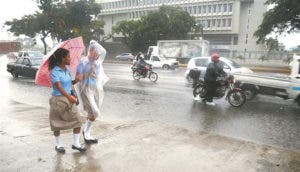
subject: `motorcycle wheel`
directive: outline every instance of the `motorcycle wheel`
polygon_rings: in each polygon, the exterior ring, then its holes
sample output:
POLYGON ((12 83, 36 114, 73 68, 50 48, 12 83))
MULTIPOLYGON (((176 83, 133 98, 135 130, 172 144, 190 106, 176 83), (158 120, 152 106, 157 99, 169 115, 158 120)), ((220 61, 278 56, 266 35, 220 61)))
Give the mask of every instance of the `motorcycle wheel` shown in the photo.
POLYGON ((227 98, 227 99, 231 106, 236 107, 241 107, 246 101, 246 94, 245 96, 244 92, 240 91, 232 91, 228 93, 227 98))
POLYGON ((137 70, 134 70, 133 73, 133 79, 135 80, 139 80, 141 76, 137 70))
POLYGON ((205 98, 204 97, 207 91, 204 89, 203 85, 197 85, 193 90, 193 95, 195 98, 198 94, 201 98, 205 98))
POLYGON ((152 82, 156 82, 158 78, 158 77, 157 73, 153 72, 150 72, 149 77, 149 78, 152 82))

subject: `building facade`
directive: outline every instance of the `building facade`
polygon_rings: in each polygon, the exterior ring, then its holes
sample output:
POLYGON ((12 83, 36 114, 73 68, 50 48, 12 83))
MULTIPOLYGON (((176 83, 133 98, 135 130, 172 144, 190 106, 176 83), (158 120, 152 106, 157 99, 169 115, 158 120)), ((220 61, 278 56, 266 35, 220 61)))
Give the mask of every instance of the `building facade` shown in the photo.
MULTIPOLYGON (((150 11, 157 10, 161 5, 178 6, 188 12, 191 16, 195 17, 197 24, 203 26, 203 39, 210 41, 211 52, 218 52, 225 56, 249 55, 249 52, 261 51, 265 51, 265 46, 256 44, 256 39, 253 34, 261 23, 263 18, 263 13, 266 12, 267 8, 264 4, 264 0, 99 0, 95 2, 101 3, 102 9, 101 13, 99 16, 100 19, 104 20, 106 24, 104 28, 105 34, 111 33, 112 27, 118 22, 124 20, 134 20, 138 19, 142 16, 147 15, 150 11)), ((115 38, 122 35, 114 35, 115 38)))

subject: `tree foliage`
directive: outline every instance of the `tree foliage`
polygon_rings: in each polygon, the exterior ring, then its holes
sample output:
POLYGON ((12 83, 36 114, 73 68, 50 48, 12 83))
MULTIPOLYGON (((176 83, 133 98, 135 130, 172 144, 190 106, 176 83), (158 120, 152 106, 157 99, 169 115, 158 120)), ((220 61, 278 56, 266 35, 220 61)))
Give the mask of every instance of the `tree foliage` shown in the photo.
POLYGON ((104 21, 98 20, 96 19, 96 15, 100 13, 101 7, 93 0, 65 1, 67 2, 63 3, 59 0, 37 0, 38 6, 41 12, 37 12, 34 14, 25 16, 19 20, 15 19, 11 21, 7 21, 5 24, 10 27, 8 31, 12 32, 17 36, 23 34, 30 37, 40 36, 41 39, 44 44, 45 54, 47 45, 46 46, 45 38, 49 36, 55 41, 60 41, 79 36, 83 37, 85 43, 88 43, 89 39, 94 39, 100 41, 100 36, 104 34, 103 28, 105 24, 104 21))
POLYGON ((300 29, 300 1, 298 0, 267 0, 265 5, 274 5, 274 8, 271 9, 267 11, 264 15, 263 21, 262 22, 258 29, 254 34, 258 39, 257 42, 263 42, 265 38, 269 33, 274 32, 279 33, 279 34, 285 31, 290 32, 295 31, 300 29))
POLYGON ((165 39, 174 40, 187 39, 188 33, 191 29, 191 28, 195 23, 195 19, 192 17, 185 11, 178 7, 162 6, 159 10, 151 12, 146 16, 143 17, 139 20, 122 21, 117 24, 112 30, 116 33, 120 33, 124 36, 124 40, 131 50, 135 52, 138 51, 145 51, 148 46, 157 44, 157 40, 165 39))

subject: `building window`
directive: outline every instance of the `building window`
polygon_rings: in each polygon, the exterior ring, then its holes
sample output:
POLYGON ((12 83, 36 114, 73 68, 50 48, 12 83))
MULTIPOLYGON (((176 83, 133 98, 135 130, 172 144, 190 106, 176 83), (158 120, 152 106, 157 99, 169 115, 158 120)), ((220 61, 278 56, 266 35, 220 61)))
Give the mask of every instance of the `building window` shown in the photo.
POLYGON ((231 27, 231 21, 233 20, 229 19, 227 21, 227 27, 231 27))
POLYGON ((218 4, 218 8, 217 12, 220 13, 222 12, 222 4, 218 4))
POLYGON ((208 19, 206 23, 207 23, 207 28, 210 28, 211 26, 211 21, 208 19))
POLYGON ((200 15, 201 13, 202 10, 200 9, 203 7, 199 6, 198 7, 198 11, 200 15))
POLYGON ((216 21, 217 20, 213 19, 212 20, 211 26, 214 27, 216 26, 215 23, 216 25, 216 21))
POLYGON ((231 2, 229 5, 228 3, 228 8, 229 12, 232 12, 233 6, 233 4, 231 2))
POLYGON ((222 27, 225 27, 226 25, 226 19, 222 19, 222 27))
POLYGON ((217 7, 217 5, 213 5, 212 8, 213 13, 216 13, 217 7))
POLYGON ((188 11, 191 15, 192 13, 192 7, 188 7, 188 11))
POLYGON ((217 27, 221 27, 221 19, 217 19, 217 27))
POLYGON ((197 6, 194 6, 193 9, 193 13, 196 14, 197 14, 197 6))
POLYGON ((238 41, 238 37, 236 35, 233 40, 233 44, 236 45, 237 45, 238 41))
POLYGON ((202 10, 205 15, 206 11, 206 5, 204 5, 203 7, 202 5, 202 10))
POLYGON ((227 4, 223 4, 223 12, 227 12, 227 4))
POLYGON ((208 13, 211 13, 211 5, 208 5, 208 13))

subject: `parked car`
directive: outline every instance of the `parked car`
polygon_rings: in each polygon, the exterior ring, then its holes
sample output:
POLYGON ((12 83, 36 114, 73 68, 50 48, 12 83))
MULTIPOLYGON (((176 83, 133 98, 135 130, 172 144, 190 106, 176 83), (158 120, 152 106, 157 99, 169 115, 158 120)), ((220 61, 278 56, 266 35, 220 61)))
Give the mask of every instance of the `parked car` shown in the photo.
MULTIPOLYGON (((188 63, 186 73, 185 71, 185 76, 188 81, 191 81, 191 79, 189 75, 190 70, 193 69, 197 69, 201 71, 200 78, 204 78, 205 73, 208 65, 211 61, 211 57, 209 56, 207 57, 195 57, 190 59, 188 63)), ((250 69, 246 67, 243 67, 238 64, 234 61, 226 58, 224 57, 220 57, 220 62, 223 63, 224 68, 223 68, 225 72, 230 74, 239 73, 252 73, 254 72, 250 69)))
POLYGON ((43 58, 44 56, 41 52, 37 51, 19 51, 18 53, 18 57, 23 57, 38 58, 43 58))
POLYGON ((16 78, 20 76, 35 78, 36 74, 37 71, 43 60, 43 58, 39 57, 38 58, 24 57, 20 57, 14 62, 8 63, 7 66, 7 71, 12 74, 13 77, 16 78))
POLYGON ((134 59, 134 55, 130 53, 122 53, 124 54, 117 55, 116 58, 118 60, 133 60, 134 59))

